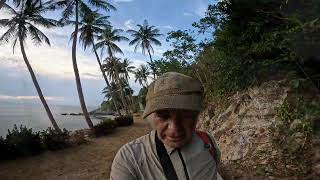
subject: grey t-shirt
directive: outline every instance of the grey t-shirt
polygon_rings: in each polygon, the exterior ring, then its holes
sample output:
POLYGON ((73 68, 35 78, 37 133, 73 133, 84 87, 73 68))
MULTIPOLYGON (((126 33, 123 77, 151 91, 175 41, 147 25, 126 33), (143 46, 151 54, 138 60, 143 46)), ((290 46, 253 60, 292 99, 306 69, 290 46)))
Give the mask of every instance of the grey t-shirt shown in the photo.
MULTIPOLYGON (((155 131, 151 131, 150 133, 126 144, 120 148, 114 159, 111 170, 110 180, 166 180, 160 161, 157 155, 155 140, 155 131)), ((191 141, 180 149, 183 159, 186 165, 187 172, 191 180, 213 180, 217 179, 217 171, 216 162, 208 150, 204 145, 203 141, 194 133, 191 141)), ((185 172, 184 171, 182 161, 177 151, 171 148, 165 147, 169 155, 179 180, 186 180, 185 172)), ((217 153, 217 161, 220 162, 220 150, 217 153)), ((213 138, 212 139, 217 150, 219 150, 213 138)))

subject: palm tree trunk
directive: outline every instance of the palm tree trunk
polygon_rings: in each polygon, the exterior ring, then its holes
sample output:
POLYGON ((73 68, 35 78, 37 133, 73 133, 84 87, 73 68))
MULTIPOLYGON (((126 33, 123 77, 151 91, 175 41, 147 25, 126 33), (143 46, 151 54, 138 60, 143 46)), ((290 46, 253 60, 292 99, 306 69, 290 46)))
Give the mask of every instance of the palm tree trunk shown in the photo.
POLYGON ((119 73, 116 69, 116 76, 119 88, 121 99, 125 109, 127 116, 129 113, 130 115, 129 110, 123 91, 123 87, 121 82, 120 80, 119 73))
POLYGON ((5 0, 1 0, 0 3, 0 11, 1 9, 5 3, 7 1, 5 0))
POLYGON ((130 95, 129 100, 131 102, 131 106, 133 112, 134 108, 133 96, 130 89, 131 89, 130 86, 129 81, 127 76, 126 79, 130 92, 129 90, 129 97, 130 95))
POLYGON ((52 124, 55 130, 60 131, 61 131, 56 122, 45 99, 43 95, 40 87, 37 80, 32 68, 30 64, 28 59, 27 58, 24 47, 22 37, 20 34, 19 37, 20 46, 23 57, 24 60, 30 74, 35 87, 37 91, 39 97, 41 101, 52 124))
MULTIPOLYGON (((108 80, 104 70, 103 69, 102 65, 100 61, 100 59, 97 52, 95 48, 94 41, 92 41, 92 44, 96 58, 98 63, 103 76, 106 83, 109 89, 110 89, 110 84, 108 80)), ((112 95, 112 100, 111 100, 119 115, 121 115, 121 113, 115 102, 114 94, 112 92, 111 97, 112 95)))
MULTIPOLYGON (((154 65, 153 62, 151 54, 149 48, 148 50, 147 48, 150 59, 151 64, 154 65)), ((154 79, 156 79, 156 76, 154 67, 152 67, 153 75, 154 79)))
POLYGON ((76 19, 73 42, 72 47, 72 60, 75 77, 77 88, 79 98, 82 110, 87 123, 89 127, 92 131, 94 131, 94 127, 87 110, 83 94, 80 78, 78 69, 77 65, 76 54, 77 38, 78 30, 78 16, 79 12, 78 7, 78 0, 76 0, 75 10, 76 14, 75 19, 76 17, 76 19))

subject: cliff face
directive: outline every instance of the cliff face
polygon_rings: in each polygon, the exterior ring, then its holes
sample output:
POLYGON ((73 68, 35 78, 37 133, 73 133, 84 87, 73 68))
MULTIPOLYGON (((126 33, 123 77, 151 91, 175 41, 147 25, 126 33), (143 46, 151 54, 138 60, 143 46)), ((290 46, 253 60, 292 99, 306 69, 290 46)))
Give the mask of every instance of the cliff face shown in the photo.
POLYGON ((299 96, 293 88, 285 81, 269 81, 259 86, 253 87, 233 95, 228 101, 232 103, 225 110, 218 114, 213 107, 209 107, 201 116, 198 128, 205 130, 213 135, 218 143, 222 154, 221 158, 224 171, 235 176, 241 176, 245 174, 248 176, 261 176, 265 177, 270 176, 280 177, 305 176, 310 176, 320 175, 319 167, 320 163, 319 152, 316 151, 316 146, 319 145, 319 140, 311 130, 313 121, 318 121, 319 117, 314 116, 315 113, 311 114, 298 112, 303 115, 298 115, 296 107, 304 107, 310 103, 315 104, 320 103, 319 96, 316 91, 304 92, 301 97, 305 102, 299 104, 294 99, 299 96), (297 105, 293 108, 283 107, 289 102, 297 105))

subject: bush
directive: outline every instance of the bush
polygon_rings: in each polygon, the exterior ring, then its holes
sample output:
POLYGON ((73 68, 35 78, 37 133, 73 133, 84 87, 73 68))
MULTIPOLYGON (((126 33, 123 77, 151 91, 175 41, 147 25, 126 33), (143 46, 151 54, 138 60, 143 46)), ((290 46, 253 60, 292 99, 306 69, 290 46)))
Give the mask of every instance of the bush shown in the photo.
POLYGON ((32 128, 28 129, 27 127, 21 125, 19 129, 18 130, 17 125, 14 125, 14 127, 12 131, 8 130, 8 134, 7 134, 5 142, 6 142, 10 158, 13 158, 21 156, 35 155, 41 153, 44 149, 43 144, 42 144, 39 132, 32 132, 32 128))
POLYGON ((12 158, 13 156, 13 155, 9 153, 11 153, 10 149, 11 149, 10 145, 7 142, 5 138, 4 140, 4 138, 0 136, 0 160, 6 160, 12 158))
POLYGON ((64 131, 59 131, 49 127, 48 129, 41 132, 41 135, 42 141, 46 149, 54 151, 57 150, 63 149, 69 146, 69 145, 68 141, 70 137, 68 131, 65 129, 62 130, 64 131))
POLYGON ((113 120, 109 119, 106 119, 102 121, 101 122, 94 126, 95 132, 95 134, 97 137, 102 136, 109 134, 117 127, 117 123, 113 120))
POLYGON ((124 116, 116 117, 115 120, 116 121, 118 126, 128 126, 133 124, 133 117, 131 114, 130 116, 128 115, 126 116, 124 116))

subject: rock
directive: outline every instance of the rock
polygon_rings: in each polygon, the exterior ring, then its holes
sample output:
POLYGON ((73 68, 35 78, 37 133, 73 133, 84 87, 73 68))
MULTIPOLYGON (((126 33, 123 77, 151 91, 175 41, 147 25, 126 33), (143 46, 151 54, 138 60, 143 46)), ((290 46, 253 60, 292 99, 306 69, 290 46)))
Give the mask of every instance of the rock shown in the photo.
POLYGON ((290 125, 290 130, 295 130, 302 126, 302 121, 299 119, 295 119, 290 125))
POLYGON ((304 138, 305 135, 304 134, 300 132, 297 132, 293 134, 292 133, 292 137, 298 139, 304 138))
MULTIPOLYGON (((202 122, 204 128, 206 120, 210 119, 210 125, 206 130, 213 134, 218 142, 221 153, 222 164, 231 164, 236 162, 236 169, 241 169, 245 174, 247 170, 253 170, 258 174, 263 176, 268 175, 273 177, 290 175, 303 174, 303 165, 296 166, 289 163, 295 161, 294 156, 287 156, 291 153, 301 152, 301 148, 306 142, 304 134, 298 131, 303 123, 301 119, 294 120, 291 124, 287 124, 277 116, 277 109, 283 104, 284 100, 296 99, 295 91, 291 90, 286 81, 270 81, 264 83, 259 86, 252 87, 228 97, 228 102, 232 102, 229 107, 223 110, 219 109, 215 110, 215 113, 210 115, 207 113, 202 122), (287 134, 295 133, 284 138, 282 130, 289 130, 287 134), (280 146, 273 142, 285 140, 280 146)), ((313 167, 315 171, 319 172, 319 165, 313 167)), ((313 141, 312 145, 320 144, 320 141, 313 141)), ((318 127, 318 124, 314 123, 314 126, 318 127)), ((315 164, 315 160, 316 158, 311 161, 315 164)))

